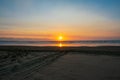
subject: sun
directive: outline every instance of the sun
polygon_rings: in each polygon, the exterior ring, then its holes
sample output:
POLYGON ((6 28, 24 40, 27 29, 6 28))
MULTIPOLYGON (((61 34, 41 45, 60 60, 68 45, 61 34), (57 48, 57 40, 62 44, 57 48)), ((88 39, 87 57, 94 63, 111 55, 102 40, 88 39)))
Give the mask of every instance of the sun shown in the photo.
POLYGON ((58 39, 59 41, 63 40, 63 36, 59 36, 58 39))

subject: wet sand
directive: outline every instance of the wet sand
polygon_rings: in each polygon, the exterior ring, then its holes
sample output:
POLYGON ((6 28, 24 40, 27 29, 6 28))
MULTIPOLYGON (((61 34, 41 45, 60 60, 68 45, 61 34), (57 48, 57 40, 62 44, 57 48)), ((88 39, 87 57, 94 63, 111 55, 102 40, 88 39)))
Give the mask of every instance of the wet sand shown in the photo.
POLYGON ((44 47, 24 46, 0 46, 0 80, 120 80, 120 47, 118 46, 107 46, 89 47, 48 47, 44 47))
POLYGON ((77 53, 73 54, 68 53, 70 54, 65 55, 60 58, 55 62, 50 65, 46 66, 46 67, 39 71, 35 74, 34 74, 29 78, 27 79, 30 80, 34 80, 32 79, 39 80, 120 80, 120 57, 110 56, 101 55, 103 56, 87 55, 77 53))

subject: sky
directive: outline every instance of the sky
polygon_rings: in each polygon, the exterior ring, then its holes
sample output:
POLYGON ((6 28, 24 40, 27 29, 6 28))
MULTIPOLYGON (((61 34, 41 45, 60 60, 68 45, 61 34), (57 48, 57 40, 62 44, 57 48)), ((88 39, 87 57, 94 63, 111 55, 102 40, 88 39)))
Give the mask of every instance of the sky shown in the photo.
POLYGON ((63 40, 109 40, 120 39, 120 0, 0 0, 0 40, 57 40, 57 37, 61 35, 63 36, 63 40))

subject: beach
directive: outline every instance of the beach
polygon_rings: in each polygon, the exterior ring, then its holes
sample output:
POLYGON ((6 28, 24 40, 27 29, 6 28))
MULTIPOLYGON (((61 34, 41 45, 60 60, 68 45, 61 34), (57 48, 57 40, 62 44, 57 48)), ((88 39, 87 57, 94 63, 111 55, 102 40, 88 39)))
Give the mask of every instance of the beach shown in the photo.
POLYGON ((88 47, 82 46, 84 47, 63 47, 47 46, 43 47, 33 46, 0 46, 0 79, 3 80, 90 80, 88 79, 97 80, 119 80, 120 78, 120 46, 104 46, 88 47))
POLYGON ((120 80, 120 0, 0 0, 0 80, 120 80))

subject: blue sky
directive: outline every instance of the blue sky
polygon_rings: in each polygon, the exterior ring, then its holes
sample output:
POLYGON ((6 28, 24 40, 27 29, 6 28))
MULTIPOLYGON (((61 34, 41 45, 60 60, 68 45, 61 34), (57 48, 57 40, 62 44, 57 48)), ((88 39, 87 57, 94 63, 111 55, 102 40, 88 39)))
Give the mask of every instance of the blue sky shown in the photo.
MULTIPOLYGON (((9 38, 14 37, 18 38, 22 36, 24 37, 23 35, 48 35, 58 34, 60 33, 68 35, 69 33, 69 36, 79 36, 75 39, 80 39, 78 38, 87 36, 86 37, 85 39, 120 39, 119 33, 120 25, 120 0, 0 0, 0 37, 2 38, 6 37, 9 38), (89 35, 85 34, 88 33, 89 33, 89 35), (17 36, 13 36, 13 34, 15 35, 17 36), (97 35, 93 34, 96 33, 97 35)), ((42 38, 44 37, 39 37, 42 38)))
POLYGON ((50 8, 55 7, 59 5, 70 4, 70 5, 74 5, 80 7, 81 5, 85 5, 86 6, 91 8, 89 9, 95 9, 95 8, 100 10, 101 12, 102 10, 106 13, 108 13, 112 16, 114 17, 112 18, 120 18, 119 13, 120 15, 120 8, 119 10, 120 4, 119 6, 120 2, 119 0, 24 0, 26 1, 22 0, 0 0, 0 8, 1 14, 0 12, 0 17, 11 17, 20 16, 22 15, 18 15, 16 14, 23 13, 23 15, 25 15, 29 14, 29 12, 32 14, 36 14, 36 12, 40 13, 45 10, 49 10, 50 8), (24 14, 23 12, 24 10, 24 14), (31 11, 33 12, 30 12, 31 11))

